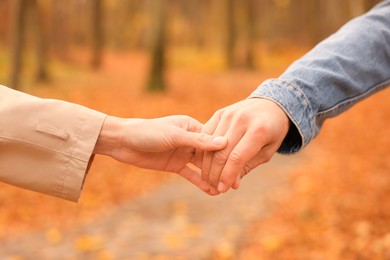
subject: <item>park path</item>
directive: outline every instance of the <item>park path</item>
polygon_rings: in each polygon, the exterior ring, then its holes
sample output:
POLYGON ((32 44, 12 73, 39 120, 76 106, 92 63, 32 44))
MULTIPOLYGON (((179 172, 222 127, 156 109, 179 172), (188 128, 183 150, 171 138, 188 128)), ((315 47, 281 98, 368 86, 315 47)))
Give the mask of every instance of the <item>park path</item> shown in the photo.
POLYGON ((253 220, 257 220, 268 213, 267 196, 275 190, 283 187, 286 183, 289 170, 299 161, 299 157, 285 157, 275 156, 271 162, 256 169, 246 177, 241 186, 239 191, 232 191, 216 197, 209 197, 179 178, 167 183, 150 193, 127 202, 115 208, 107 210, 106 214, 88 224, 68 230, 48 230, 26 234, 22 237, 16 238, 10 238, 0 241, 0 259, 141 259, 235 259, 235 253, 250 224, 253 220))

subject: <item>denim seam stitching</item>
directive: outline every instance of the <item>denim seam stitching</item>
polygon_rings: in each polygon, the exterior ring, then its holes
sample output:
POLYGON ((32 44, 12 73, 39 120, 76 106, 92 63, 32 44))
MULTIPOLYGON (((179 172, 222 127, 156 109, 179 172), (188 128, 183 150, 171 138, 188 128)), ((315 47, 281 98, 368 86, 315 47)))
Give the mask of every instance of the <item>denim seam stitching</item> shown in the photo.
POLYGON ((290 82, 286 80, 280 79, 275 79, 273 80, 277 82, 280 81, 280 83, 285 84, 292 87, 293 88, 300 93, 303 97, 306 103, 306 106, 308 106, 310 110, 310 111, 313 115, 313 109, 312 111, 311 105, 309 101, 304 93, 296 83, 290 82))
MULTIPOLYGON (((290 82, 286 80, 280 79, 274 79, 277 83, 278 81, 282 84, 284 84, 291 87, 302 95, 306 103, 306 105, 309 109, 309 121, 310 123, 308 124, 310 128, 310 135, 308 140, 305 140, 304 135, 302 135, 303 139, 302 149, 305 145, 306 145, 308 141, 312 139, 314 136, 314 120, 312 120, 316 117, 313 117, 314 113, 310 103, 307 97, 297 84, 290 82)), ((301 131, 300 134, 302 134, 301 131)))
POLYGON ((357 101, 364 98, 368 96, 377 90, 379 91, 380 89, 385 87, 390 84, 390 78, 388 78, 388 79, 380 83, 374 85, 365 91, 353 97, 346 99, 331 107, 325 110, 321 111, 319 111, 316 115, 316 117, 322 117, 334 111, 355 101, 357 101))

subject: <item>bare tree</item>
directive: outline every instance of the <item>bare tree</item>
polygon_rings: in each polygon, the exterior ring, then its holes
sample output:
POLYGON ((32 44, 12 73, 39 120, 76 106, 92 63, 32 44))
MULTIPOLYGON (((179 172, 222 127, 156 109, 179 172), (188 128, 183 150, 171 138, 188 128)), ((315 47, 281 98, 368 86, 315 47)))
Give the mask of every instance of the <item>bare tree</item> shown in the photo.
POLYGON ((206 42, 205 36, 207 27, 206 20, 207 13, 210 5, 209 0, 198 0, 196 1, 183 1, 185 16, 187 17, 191 27, 191 33, 194 41, 197 48, 201 49, 205 48, 206 42))
POLYGON ((62 1, 52 1, 51 19, 52 23, 50 30, 50 34, 51 38, 50 38, 56 57, 57 57, 64 61, 69 60, 70 34, 70 28, 68 23, 71 11, 70 8, 70 4, 64 5, 62 1))
POLYGON ((92 54, 91 65, 94 69, 98 69, 101 65, 102 61, 102 57, 103 37, 103 32, 102 21, 103 17, 102 4, 102 0, 92 0, 92 9, 91 7, 92 15, 91 31, 92 33, 92 54))
POLYGON ((226 43, 225 41, 226 47, 226 63, 228 68, 230 68, 234 67, 235 63, 234 55, 235 37, 235 25, 234 20, 235 16, 234 9, 234 5, 235 1, 233 0, 226 0, 226 30, 227 33, 226 38, 226 43))
POLYGON ((13 3, 11 3, 8 1, 0 1, 0 17, 2 17, 2 21, 0 24, 0 42, 2 43, 7 42, 7 30, 8 30, 10 26, 9 24, 10 20, 9 18, 12 14, 9 13, 9 6, 13 3))
POLYGON ((16 0, 14 7, 14 16, 13 14, 14 20, 12 30, 12 40, 11 63, 10 86, 18 90, 20 76, 22 59, 21 52, 23 47, 25 26, 25 22, 27 10, 27 4, 28 0, 16 0))
POLYGON ((365 3, 365 9, 366 11, 370 10, 373 6, 383 1, 381 0, 366 0, 364 1, 365 3))
POLYGON ((30 25, 34 32, 37 63, 37 69, 36 78, 39 80, 46 80, 48 76, 46 65, 46 53, 45 40, 41 18, 36 0, 16 0, 14 8, 14 20, 12 30, 12 40, 11 63, 10 86, 16 89, 19 87, 20 76, 22 67, 22 56, 25 39, 27 25, 27 21, 31 22, 30 25))
POLYGON ((166 43, 166 32, 166 23, 165 19, 166 15, 165 0, 154 0, 150 7, 152 12, 151 13, 153 32, 151 36, 151 66, 148 85, 147 86, 148 91, 164 91, 166 87, 164 77, 164 70, 166 65, 165 61, 166 43))
POLYGON ((255 34, 256 18, 255 20, 256 14, 255 15, 256 6, 254 0, 247 0, 243 1, 245 13, 247 18, 246 21, 246 40, 245 55, 244 66, 248 69, 254 69, 255 67, 255 59, 254 55, 253 46, 255 39, 255 34))
POLYGON ((42 20, 42 16, 40 12, 39 7, 36 0, 31 0, 27 2, 29 3, 29 8, 31 16, 35 38, 36 48, 37 67, 36 78, 40 81, 44 81, 48 79, 48 72, 46 64, 47 64, 46 53, 47 48, 46 43, 46 39, 42 20))

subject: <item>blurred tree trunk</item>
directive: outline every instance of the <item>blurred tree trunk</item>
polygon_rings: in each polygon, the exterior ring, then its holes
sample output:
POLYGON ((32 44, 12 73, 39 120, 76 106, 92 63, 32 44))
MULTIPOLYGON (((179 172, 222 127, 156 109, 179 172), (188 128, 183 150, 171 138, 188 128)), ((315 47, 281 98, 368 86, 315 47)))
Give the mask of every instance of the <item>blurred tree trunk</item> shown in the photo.
POLYGON ((52 23, 50 33, 52 37, 51 39, 56 56, 62 60, 66 61, 70 59, 69 51, 70 39, 70 30, 69 25, 67 22, 70 16, 71 11, 70 10, 70 4, 64 5, 62 1, 52 1, 52 9, 51 13, 52 19, 52 23))
POLYGON ((349 0, 350 17, 355 17, 360 15, 364 13, 365 11, 365 0, 349 0))
POLYGON ((328 0, 320 3, 321 7, 321 11, 316 19, 320 21, 321 33, 322 37, 326 37, 333 33, 343 24, 348 20, 351 12, 352 12, 348 1, 343 2, 338 0, 328 0))
POLYGON ((166 42, 165 36, 166 36, 165 29, 166 31, 166 23, 165 19, 166 15, 165 0, 153 0, 153 2, 150 6, 152 12, 151 13, 153 31, 151 37, 151 66, 148 84, 146 88, 150 91, 163 91, 166 89, 164 77, 165 62, 166 42))
POLYGON ((206 35, 205 27, 207 26, 205 21, 206 21, 207 12, 208 6, 209 5, 208 0, 198 0, 198 2, 197 15, 196 13, 197 19, 195 19, 196 23, 194 26, 196 29, 196 44, 199 49, 204 49, 206 45, 206 41, 205 37, 206 35))
POLYGON ((309 17, 306 22, 309 29, 310 36, 310 40, 312 44, 316 44, 325 38, 325 36, 321 27, 322 19, 321 15, 322 11, 321 5, 324 4, 321 0, 309 0, 307 4, 308 8, 306 11, 309 17))
POLYGON ((192 32, 195 45, 198 49, 203 49, 205 46, 206 41, 205 40, 205 17, 207 12, 208 6, 208 0, 198 0, 196 1, 188 1, 184 2, 185 11, 185 15, 188 17, 192 32))
POLYGON ((226 22, 226 27, 227 31, 226 40, 225 45, 226 43, 226 63, 228 68, 230 68, 234 67, 235 63, 234 47, 235 39, 235 30, 234 25, 235 27, 234 20, 234 0, 226 0, 227 2, 226 11, 227 9, 226 22))
POLYGON ((29 8, 31 16, 32 21, 36 47, 37 68, 36 77, 38 81, 44 81, 48 79, 48 71, 46 65, 47 64, 46 60, 46 49, 47 51, 46 40, 43 24, 42 17, 39 10, 38 4, 36 0, 29 0, 29 8))
POLYGON ((369 10, 377 4, 383 1, 381 0, 366 0, 364 1, 365 3, 365 10, 367 11, 369 10))
POLYGON ((13 3, 11 3, 8 1, 0 1, 0 17, 2 17, 2 21, 0 24, 0 42, 3 43, 7 42, 7 34, 8 30, 10 27, 10 16, 13 15, 9 13, 9 6, 13 3))
POLYGON ((37 63, 36 79, 42 81, 48 78, 46 63, 46 51, 45 40, 41 18, 36 0, 15 0, 14 21, 12 31, 12 40, 11 63, 10 86, 16 89, 19 88, 20 78, 22 63, 22 55, 25 39, 28 18, 30 20, 32 28, 34 32, 37 63))
POLYGON ((15 0, 14 13, 14 20, 12 30, 12 41, 11 62, 10 85, 11 88, 17 89, 19 88, 19 84, 21 69, 22 58, 21 54, 24 40, 25 22, 27 10, 28 0, 15 0))
POLYGON ((253 46, 255 39, 255 25, 256 21, 255 17, 256 17, 255 13, 256 7, 254 0, 246 0, 242 2, 244 3, 245 16, 247 17, 246 22, 246 29, 245 27, 246 33, 246 49, 244 65, 246 69, 254 69, 255 67, 255 59, 254 55, 253 46))
POLYGON ((103 36, 102 19, 103 19, 102 0, 92 0, 92 20, 92 29, 92 55, 91 64, 92 68, 96 69, 100 68, 102 61, 103 36))
POLYGON ((144 48, 145 41, 144 39, 137 29, 137 21, 139 13, 143 13, 143 2, 135 0, 128 0, 126 1, 119 1, 115 11, 116 15, 116 19, 115 26, 113 33, 114 45, 116 49, 120 50, 124 50, 129 47, 144 48))

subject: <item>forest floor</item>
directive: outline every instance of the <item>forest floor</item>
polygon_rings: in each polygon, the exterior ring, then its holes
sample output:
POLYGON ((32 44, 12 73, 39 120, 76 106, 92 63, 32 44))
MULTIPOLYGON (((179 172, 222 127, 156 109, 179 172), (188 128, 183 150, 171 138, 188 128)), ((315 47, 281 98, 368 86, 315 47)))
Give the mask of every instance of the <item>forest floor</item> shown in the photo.
MULTIPOLYGON (((76 204, 1 184, 0 192, 0 230, 0 258, 30 259, 36 256, 41 259, 123 259, 136 257, 142 259, 200 259, 355 259, 360 256, 364 259, 374 256, 378 259, 388 259, 390 250, 390 220, 388 210, 390 190, 390 141, 388 137, 390 117, 390 94, 387 90, 365 101, 341 116, 326 123, 320 136, 298 157, 277 157, 268 165, 259 168, 245 180, 241 189, 216 198, 210 198, 172 174, 144 170, 118 163, 108 158, 97 157, 88 176, 80 202, 76 204)), ((218 67, 218 59, 210 62, 193 62, 190 67, 184 66, 178 54, 167 74, 168 89, 166 93, 146 93, 144 89, 147 73, 147 59, 143 53, 121 54, 107 54, 103 68, 98 71, 85 71, 83 53, 76 60, 81 68, 63 69, 62 65, 53 64, 54 75, 49 83, 39 84, 25 82, 23 90, 42 97, 57 98, 78 103, 116 116, 149 118, 175 114, 187 114, 204 123, 218 109, 245 98, 265 79, 277 76, 287 64, 296 58, 302 52, 296 51, 283 58, 270 57, 269 69, 251 72, 242 70, 227 71, 218 67)))
POLYGON ((270 163, 253 171, 242 184, 239 191, 231 192, 215 197, 211 197, 202 193, 182 179, 176 178, 162 184, 156 189, 145 194, 126 201, 115 207, 104 211, 86 224, 74 226, 69 228, 54 228, 32 232, 27 232, 19 236, 6 238, 1 241, 0 256, 3 259, 107 259, 235 259, 238 255, 239 250, 252 223, 268 213, 270 209, 268 199, 274 191, 286 186, 287 177, 286 172, 295 165, 298 159, 293 157, 287 158, 276 156, 270 163))

